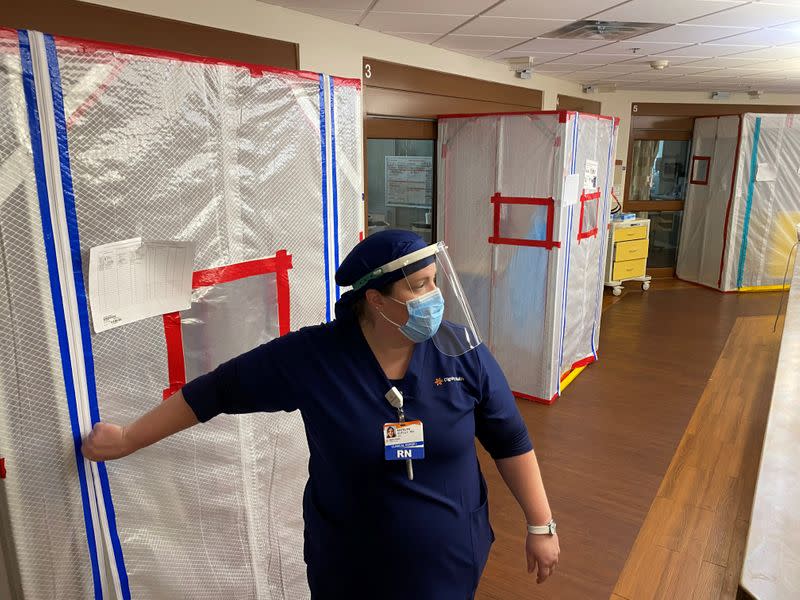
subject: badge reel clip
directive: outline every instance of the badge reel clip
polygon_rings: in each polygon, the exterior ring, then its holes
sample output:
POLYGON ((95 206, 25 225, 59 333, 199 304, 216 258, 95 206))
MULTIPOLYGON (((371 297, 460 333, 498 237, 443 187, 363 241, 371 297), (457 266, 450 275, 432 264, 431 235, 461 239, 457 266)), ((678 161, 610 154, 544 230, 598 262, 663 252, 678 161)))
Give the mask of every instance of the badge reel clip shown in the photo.
MULTIPOLYGON (((405 417, 403 409, 403 397, 401 392, 394 386, 384 395, 386 399, 391 406, 397 410, 398 416, 398 422, 403 423, 405 422, 405 417)), ((414 480, 413 462, 411 459, 406 459, 406 467, 408 479, 414 480)))

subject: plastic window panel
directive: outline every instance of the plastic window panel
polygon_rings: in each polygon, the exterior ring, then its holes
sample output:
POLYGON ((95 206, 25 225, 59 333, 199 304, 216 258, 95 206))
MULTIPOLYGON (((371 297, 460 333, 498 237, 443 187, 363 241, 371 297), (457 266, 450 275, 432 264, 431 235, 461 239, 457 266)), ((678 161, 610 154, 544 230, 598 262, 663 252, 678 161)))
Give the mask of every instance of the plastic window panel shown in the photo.
POLYGON ((498 192, 491 199, 494 209, 493 236, 489 237, 489 242, 493 244, 539 247, 550 249, 561 246, 559 242, 554 241, 554 220, 555 204, 553 198, 502 197, 498 192))
POLYGON ((709 180, 711 156, 699 156, 695 155, 692 159, 691 175, 690 184, 699 185, 708 185, 709 180))
MULTIPOLYGON (((193 298, 201 288, 217 288, 210 292, 211 304, 223 291, 223 286, 245 292, 249 289, 265 289, 264 286, 274 286, 274 292, 267 288, 263 300, 273 305, 277 314, 277 332, 274 332, 275 316, 269 314, 269 307, 264 314, 264 328, 269 333, 283 335, 290 332, 289 293, 289 271, 292 267, 292 257, 282 250, 275 257, 256 260, 195 272, 192 277, 193 298)), ((191 362, 189 368, 193 376, 202 374, 197 370, 206 371, 196 363, 220 358, 218 352, 211 355, 201 350, 203 334, 196 322, 196 305, 183 314, 179 312, 164 314, 164 336, 166 340, 169 377, 169 387, 164 390, 163 396, 165 400, 184 386, 187 380, 187 356, 191 362), (187 337, 189 348, 185 347, 183 334, 185 322, 193 330, 187 337)), ((245 302, 254 303, 252 299, 243 298, 245 302)))

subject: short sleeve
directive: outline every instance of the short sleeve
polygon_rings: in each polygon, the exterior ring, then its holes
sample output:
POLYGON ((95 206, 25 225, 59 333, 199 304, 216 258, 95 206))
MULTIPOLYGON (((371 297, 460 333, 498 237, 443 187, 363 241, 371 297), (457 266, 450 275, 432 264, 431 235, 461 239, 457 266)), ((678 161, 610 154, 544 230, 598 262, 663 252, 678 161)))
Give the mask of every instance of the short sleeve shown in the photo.
POLYGON ((480 390, 481 398, 475 410, 476 434, 479 441, 495 460, 524 454, 533 449, 526 425, 518 409, 514 396, 500 367, 488 349, 482 344, 477 349, 481 372, 480 390))
POLYGON ((265 412, 292 411, 298 409, 298 394, 293 393, 293 379, 288 365, 297 364, 300 332, 295 332, 263 344, 220 365, 216 369, 189 382, 182 389, 185 400, 201 422, 205 422, 221 413, 234 414, 265 412))

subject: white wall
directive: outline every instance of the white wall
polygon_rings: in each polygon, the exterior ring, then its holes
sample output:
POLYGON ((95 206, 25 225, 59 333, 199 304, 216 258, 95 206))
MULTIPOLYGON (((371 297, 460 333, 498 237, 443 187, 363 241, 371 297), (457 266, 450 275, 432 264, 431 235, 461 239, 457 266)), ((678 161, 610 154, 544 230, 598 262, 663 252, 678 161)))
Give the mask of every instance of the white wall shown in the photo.
MULTIPOLYGON (((86 0, 93 3, 178 20, 298 43, 301 69, 321 72, 346 77, 361 77, 363 56, 535 89, 543 90, 543 110, 554 109, 559 93, 601 101, 603 113, 621 117, 617 158, 627 161, 631 108, 634 102, 686 103, 711 103, 708 92, 648 92, 619 90, 613 93, 584 95, 579 84, 537 74, 530 80, 520 80, 502 64, 455 53, 447 50, 390 36, 353 26, 274 6, 254 0, 86 0)), ((732 94, 725 103, 752 104, 756 111, 759 104, 800 104, 800 94, 765 94, 760 100, 750 100, 746 94, 732 94)))

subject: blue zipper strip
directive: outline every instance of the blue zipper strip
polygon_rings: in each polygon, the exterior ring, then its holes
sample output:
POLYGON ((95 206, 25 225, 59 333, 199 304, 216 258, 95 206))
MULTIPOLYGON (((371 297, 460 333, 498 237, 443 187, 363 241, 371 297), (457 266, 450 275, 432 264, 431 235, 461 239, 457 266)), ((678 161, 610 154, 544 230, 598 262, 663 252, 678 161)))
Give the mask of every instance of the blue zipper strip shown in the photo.
POLYGON ((326 321, 331 321, 331 292, 330 269, 330 257, 328 227, 328 204, 327 181, 327 147, 325 118, 324 77, 321 73, 319 79, 320 126, 322 169, 322 208, 324 243, 324 264, 326 296, 325 300, 326 304, 326 321))
POLYGON ((744 271, 748 241, 749 228, 755 184, 757 174, 758 164, 757 159, 762 117, 756 117, 753 146, 750 165, 750 176, 747 193, 746 206, 740 251, 737 279, 737 288, 741 288, 743 283, 744 271))
POLYGON ((18 34, 22 69, 22 77, 31 137, 31 144, 45 249, 61 362, 66 394, 83 509, 85 529, 91 565, 95 599, 99 600, 103 598, 94 527, 89 500, 84 459, 81 452, 82 439, 81 435, 66 325, 66 321, 58 268, 45 171, 45 164, 41 136, 41 128, 38 111, 30 43, 28 32, 20 30, 18 34))
MULTIPOLYGON (((51 35, 44 35, 55 117, 56 134, 60 160, 60 168, 67 226, 76 294, 88 395, 91 420, 93 425, 101 420, 98 403, 86 290, 83 276, 78 223, 70 161, 62 85, 55 42, 51 35)), ((131 597, 122 549, 116 525, 116 518, 106 466, 102 461, 98 466, 106 515, 108 522, 114 558, 118 571, 124 600, 130 600, 131 597)))

